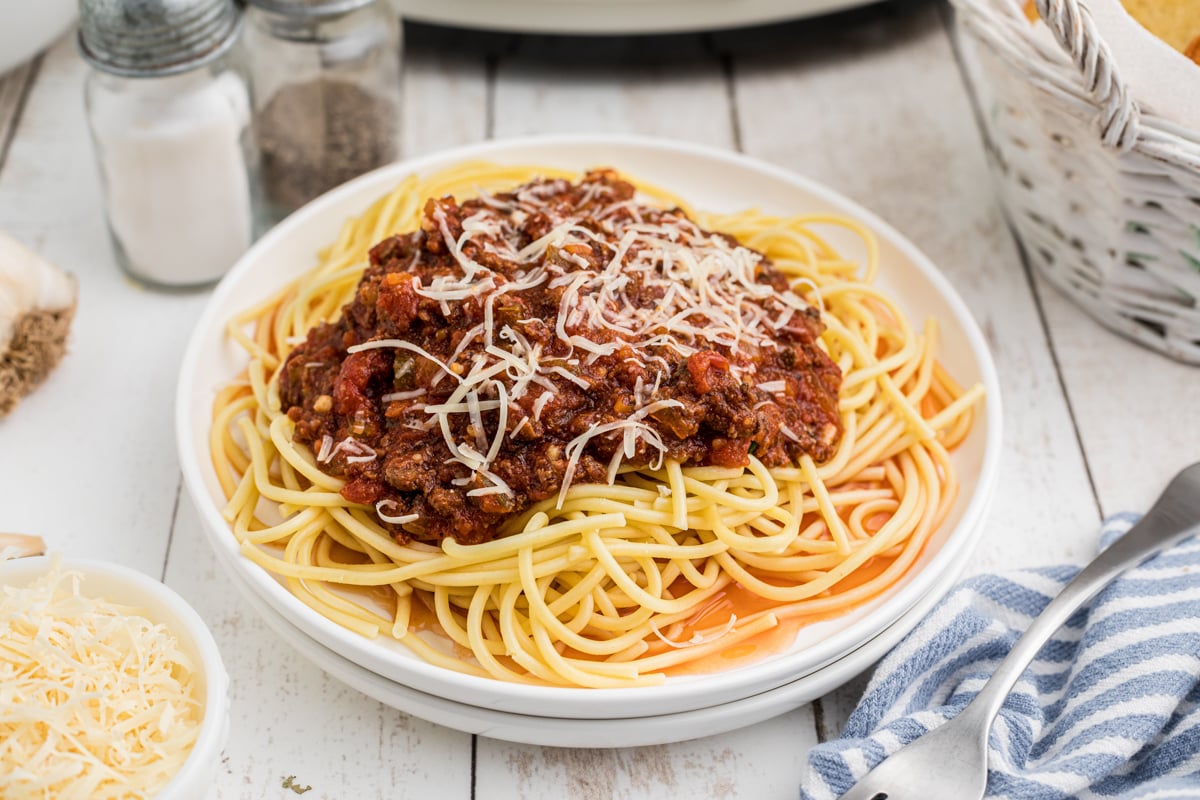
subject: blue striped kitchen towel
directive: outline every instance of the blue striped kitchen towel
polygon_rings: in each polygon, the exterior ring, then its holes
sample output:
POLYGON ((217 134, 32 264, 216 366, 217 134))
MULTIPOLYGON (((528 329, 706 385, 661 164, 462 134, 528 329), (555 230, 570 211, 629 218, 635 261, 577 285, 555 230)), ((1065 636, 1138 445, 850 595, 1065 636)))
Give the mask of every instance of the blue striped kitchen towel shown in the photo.
MULTIPOLYGON (((1200 537, 1193 537, 1119 577, 1059 631, 1019 681, 991 731, 987 798, 1058 800, 1069 798, 1175 799, 1200 800, 1200 537)), ((1024 629, 1079 568, 1060 566, 973 577, 958 586, 880 663, 840 738, 812 749, 802 799, 833 800, 890 753, 959 712, 972 699, 1024 629)), ((1106 521, 1100 541, 1104 546, 1129 529, 1138 516, 1123 513, 1106 521)))

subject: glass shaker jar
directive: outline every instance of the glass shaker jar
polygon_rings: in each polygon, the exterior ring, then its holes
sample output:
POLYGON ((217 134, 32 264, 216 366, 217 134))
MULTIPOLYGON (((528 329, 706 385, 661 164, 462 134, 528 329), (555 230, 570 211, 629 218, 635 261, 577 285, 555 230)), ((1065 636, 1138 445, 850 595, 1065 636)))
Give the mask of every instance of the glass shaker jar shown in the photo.
POLYGON ((273 223, 320 194, 356 176, 395 160, 399 156, 400 70, 401 41, 399 19, 387 0, 248 0, 245 40, 249 58, 254 123, 261 162, 261 196, 265 221, 273 223))
POLYGON ((137 281, 161 288, 187 288, 209 285, 226 272, 252 242, 254 149, 246 78, 235 45, 241 25, 241 13, 231 0, 81 0, 79 50, 92 69, 85 82, 85 103, 101 180, 107 220, 118 264, 137 281))

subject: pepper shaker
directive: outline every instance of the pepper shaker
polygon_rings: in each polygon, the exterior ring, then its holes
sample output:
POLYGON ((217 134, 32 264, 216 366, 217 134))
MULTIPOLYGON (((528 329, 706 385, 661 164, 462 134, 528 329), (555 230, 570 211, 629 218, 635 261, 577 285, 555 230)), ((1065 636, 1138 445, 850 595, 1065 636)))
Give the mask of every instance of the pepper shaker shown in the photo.
POLYGON ((85 104, 99 169, 109 228, 118 264, 134 279, 155 287, 182 288, 210 285, 226 271, 252 242, 254 149, 247 84, 236 44, 242 16, 232 0, 81 0, 78 44, 82 56, 93 68, 85 83, 85 104))
POLYGON ((395 160, 399 156, 400 68, 401 37, 398 17, 387 0, 248 0, 245 39, 250 59, 250 84, 256 134, 261 161, 261 195, 265 222, 273 223, 320 194, 354 177, 395 160))

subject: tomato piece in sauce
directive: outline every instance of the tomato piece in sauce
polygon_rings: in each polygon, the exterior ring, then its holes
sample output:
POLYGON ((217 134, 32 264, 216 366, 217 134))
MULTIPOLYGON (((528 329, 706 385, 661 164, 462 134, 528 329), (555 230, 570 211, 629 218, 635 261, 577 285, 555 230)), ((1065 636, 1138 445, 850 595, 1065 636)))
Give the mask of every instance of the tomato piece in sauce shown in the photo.
POLYGON ((723 356, 711 350, 702 350, 690 356, 687 361, 687 368, 694 384, 700 393, 707 393, 713 390, 722 378, 728 378, 730 362, 723 356))

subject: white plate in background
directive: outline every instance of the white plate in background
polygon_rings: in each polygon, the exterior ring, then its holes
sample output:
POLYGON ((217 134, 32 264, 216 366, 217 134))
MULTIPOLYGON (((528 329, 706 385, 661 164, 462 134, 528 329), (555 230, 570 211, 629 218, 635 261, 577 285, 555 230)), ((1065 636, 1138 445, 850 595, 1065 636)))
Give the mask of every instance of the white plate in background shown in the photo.
POLYGON ((582 35, 678 33, 750 26, 802 18, 869 4, 876 0, 394 0, 394 4, 403 18, 415 21, 497 31, 582 35))
POLYGON ((0 75, 28 60, 47 47, 68 29, 79 13, 77 0, 0 0, 0 75))

